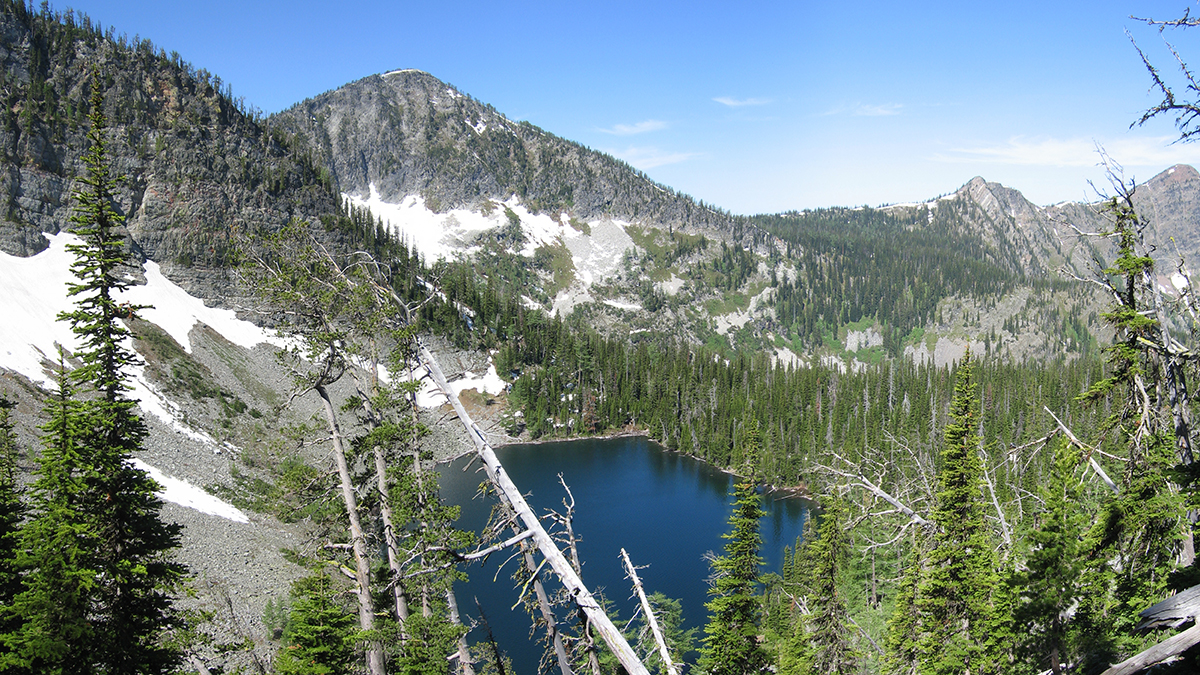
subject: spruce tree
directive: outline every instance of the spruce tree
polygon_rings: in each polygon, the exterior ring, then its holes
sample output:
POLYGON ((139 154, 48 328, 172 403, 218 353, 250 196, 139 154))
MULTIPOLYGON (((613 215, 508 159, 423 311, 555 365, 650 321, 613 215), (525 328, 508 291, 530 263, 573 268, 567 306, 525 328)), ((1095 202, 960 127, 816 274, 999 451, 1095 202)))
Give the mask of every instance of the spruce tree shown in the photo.
POLYGON ((292 604, 281 646, 276 660, 275 671, 278 675, 340 675, 354 672, 358 661, 352 639, 356 621, 336 597, 341 594, 326 573, 318 572, 295 581, 292 586, 292 604))
POLYGON ((835 498, 828 501, 818 531, 818 537, 806 542, 802 550, 807 569, 807 592, 812 615, 807 622, 811 632, 809 636, 812 646, 812 665, 814 672, 847 675, 859 672, 859 659, 850 639, 849 615, 838 588, 838 582, 849 548, 845 530, 845 515, 840 501, 835 498))
MULTIPOLYGON (((770 660, 769 654, 759 642, 760 599, 756 594, 762 560, 759 554, 761 547, 759 520, 763 515, 755 484, 750 479, 741 479, 733 489, 734 509, 729 520, 730 532, 722 536, 729 541, 725 546, 725 555, 717 557, 712 564, 715 580, 708 593, 714 597, 705 605, 711 614, 705 632, 699 667, 711 675, 743 675, 764 671, 770 660)), ((742 457, 758 455, 757 433, 748 433, 742 457)))
POLYGON ((1082 513, 1079 507, 1081 491, 1075 471, 1079 464, 1079 453, 1060 438, 1055 448, 1054 463, 1048 482, 1041 491, 1044 504, 1039 527, 1027 536, 1033 547, 1026 563, 1027 571, 1017 576, 1022 602, 1017 611, 1017 619, 1027 640, 1027 647, 1038 670, 1047 664, 1054 675, 1063 673, 1063 663, 1072 661, 1073 651, 1069 636, 1071 609, 1080 596, 1079 578, 1083 571, 1080 541, 1084 526, 1082 513))
POLYGON ((950 413, 952 421, 946 426, 940 468, 937 477, 938 490, 933 518, 937 528, 934 544, 915 601, 921 627, 918 651, 920 672, 932 675, 949 675, 967 672, 974 674, 996 672, 995 645, 1003 636, 995 634, 997 589, 996 564, 983 509, 982 480, 982 462, 979 453, 979 439, 975 432, 979 413, 971 354, 968 350, 959 368, 950 413))
POLYGON ((64 367, 60 366, 57 391, 46 405, 48 420, 42 428, 43 451, 38 457, 37 480, 32 484, 30 499, 34 517, 21 531, 18 564, 23 573, 24 587, 4 612, 5 624, 14 619, 17 625, 3 636, 4 652, 0 657, 0 672, 95 672, 94 654, 98 637, 90 618, 95 614, 94 590, 98 583, 95 552, 101 544, 98 532, 84 506, 87 502, 87 474, 95 472, 79 446, 81 414, 64 367))
POLYGON ((131 284, 124 275, 131 260, 119 230, 123 220, 114 206, 117 180, 110 171, 105 134, 107 128, 99 71, 92 71, 89 146, 82 157, 87 170, 74 194, 73 231, 83 242, 67 247, 77 257, 71 268, 78 280, 67 287, 77 306, 58 318, 69 322, 79 341, 79 366, 64 377, 52 409, 33 499, 34 518, 27 528, 27 576, 63 586, 63 593, 33 585, 15 603, 25 607, 21 652, 41 662, 44 673, 66 668, 75 672, 168 673, 178 665, 181 655, 160 637, 178 623, 169 593, 176 588, 186 570, 170 557, 179 542, 179 526, 162 523, 156 483, 129 462, 148 434, 127 393, 128 368, 140 362, 126 344, 130 333, 122 321, 133 321, 139 308, 118 302, 115 296, 131 284), (53 628, 54 643, 45 643, 40 626, 53 628))

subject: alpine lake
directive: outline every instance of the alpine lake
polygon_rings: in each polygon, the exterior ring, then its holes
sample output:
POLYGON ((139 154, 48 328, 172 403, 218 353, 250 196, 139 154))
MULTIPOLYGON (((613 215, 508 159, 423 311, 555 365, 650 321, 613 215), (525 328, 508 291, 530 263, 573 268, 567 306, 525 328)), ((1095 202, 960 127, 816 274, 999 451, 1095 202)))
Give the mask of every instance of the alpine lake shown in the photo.
MULTIPOLYGON (((565 514, 564 500, 569 499, 559 478, 569 487, 575 502, 573 521, 584 581, 593 594, 602 595, 619 617, 614 623, 623 628, 635 614, 638 603, 619 556, 625 547, 648 594, 657 591, 682 602, 684 628, 697 627, 697 647, 703 636, 710 571, 705 552, 723 554, 735 477, 699 460, 670 451, 642 436, 503 446, 495 451, 508 473, 539 516, 552 510, 565 514)), ((479 620, 481 607, 496 641, 519 675, 535 675, 541 655, 543 631, 530 637, 531 623, 511 578, 519 563, 512 548, 465 567, 469 580, 455 586, 463 621, 479 620)), ((780 572, 784 546, 796 546, 812 503, 785 490, 760 490, 764 515, 761 521, 763 572, 780 572)), ((461 506, 460 528, 479 532, 485 525, 496 499, 476 496, 487 476, 473 454, 439 466, 441 495, 446 502, 461 506)), ((487 642, 487 631, 480 623, 467 638, 473 644, 487 642)), ((561 627, 565 623, 566 607, 555 609, 561 627)), ((546 518, 542 523, 553 533, 562 529, 546 518)), ((560 586, 548 579, 546 588, 551 594, 560 586)))

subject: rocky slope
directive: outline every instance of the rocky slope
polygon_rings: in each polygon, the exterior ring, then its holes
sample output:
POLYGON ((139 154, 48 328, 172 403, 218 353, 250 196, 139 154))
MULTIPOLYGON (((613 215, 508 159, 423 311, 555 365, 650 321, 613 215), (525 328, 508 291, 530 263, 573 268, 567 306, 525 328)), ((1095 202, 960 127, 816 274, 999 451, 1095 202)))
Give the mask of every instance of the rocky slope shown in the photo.
POLYGON ((101 69, 110 129, 110 149, 116 172, 124 177, 119 203, 138 255, 161 262, 170 275, 201 296, 221 302, 229 288, 225 273, 232 230, 275 229, 294 216, 311 220, 337 212, 341 200, 305 151, 222 92, 221 79, 185 63, 144 40, 137 43, 103 34, 82 16, 27 12, 22 2, 0 2, 0 246, 0 250, 19 255, 30 255, 46 247, 41 232, 56 233, 66 225, 70 214, 69 195, 82 168, 80 157, 84 147, 84 122, 92 68, 101 69))
POLYGON ((621 161, 555 136, 526 122, 513 122, 490 106, 476 100, 423 71, 401 70, 370 76, 304 101, 270 118, 273 123, 311 143, 317 157, 328 167, 342 192, 365 195, 373 185, 384 201, 399 203, 407 196, 420 195, 431 209, 438 212, 479 206, 484 200, 504 201, 515 195, 534 213, 568 212, 582 219, 652 220, 662 227, 733 229, 739 220, 659 185, 621 161))

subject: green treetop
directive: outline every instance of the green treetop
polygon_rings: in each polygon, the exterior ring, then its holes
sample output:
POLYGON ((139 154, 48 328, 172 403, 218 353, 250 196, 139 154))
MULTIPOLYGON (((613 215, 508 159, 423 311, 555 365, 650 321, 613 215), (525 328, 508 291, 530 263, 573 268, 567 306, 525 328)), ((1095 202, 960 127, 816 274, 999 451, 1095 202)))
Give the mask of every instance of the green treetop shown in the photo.
MULTIPOLYGON (((718 557, 711 563, 716 580, 709 592, 713 597, 706 605, 710 616, 705 632, 699 667, 711 675, 742 675, 764 671, 770 660, 770 655, 759 642, 760 599, 756 595, 762 559, 759 555, 761 544, 759 521, 763 514, 755 485, 750 479, 743 479, 733 488, 734 508, 729 520, 730 532, 722 536, 727 540, 724 556, 718 557)), ((757 454, 757 448, 745 448, 743 457, 757 454)), ((747 434, 747 439, 756 440, 757 434, 747 434)))
POLYGON ((181 655, 163 641, 163 634, 179 623, 169 595, 186 571, 169 557, 179 542, 179 526, 162 523, 156 484, 130 462, 148 433, 135 408, 136 402, 126 397, 128 368, 139 361, 127 345, 128 328, 120 322, 134 320, 138 307, 118 303, 114 296, 131 284, 123 275, 131 260, 119 230, 122 220, 114 205, 117 180, 110 174, 105 137, 106 124, 99 72, 93 70, 88 148, 83 157, 87 170, 74 194, 74 231, 83 241, 68 248, 77 256, 72 269, 78 281, 69 285, 69 294, 77 300, 74 311, 61 313, 79 339, 79 367, 60 379, 60 394, 51 405, 46 441, 32 500, 33 519, 25 532, 27 578, 35 580, 18 599, 26 625, 17 648, 44 672, 164 673, 175 669, 181 655), (37 626, 54 626, 54 644, 41 644, 45 635, 37 626), (36 580, 60 575, 59 591, 36 580))
POLYGON ((916 607, 922 626, 918 652, 921 672, 933 675, 995 672, 996 666, 991 646, 1002 637, 995 634, 996 562, 983 510, 982 463, 979 453, 980 440, 976 433, 979 410, 971 355, 969 349, 959 368, 950 412, 951 420, 945 431, 933 521, 937 528, 925 573, 916 598, 916 607))

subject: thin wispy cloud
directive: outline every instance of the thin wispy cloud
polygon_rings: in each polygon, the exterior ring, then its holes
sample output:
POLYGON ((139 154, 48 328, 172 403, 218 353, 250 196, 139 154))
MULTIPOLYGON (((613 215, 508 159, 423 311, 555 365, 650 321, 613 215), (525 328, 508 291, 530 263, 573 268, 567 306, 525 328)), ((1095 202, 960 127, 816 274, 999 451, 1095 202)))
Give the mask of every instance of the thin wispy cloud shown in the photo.
POLYGON ((847 114, 848 115, 862 117, 871 117, 892 116, 901 114, 903 104, 890 103, 886 104, 863 104, 860 103, 852 105, 844 105, 833 108, 821 114, 821 116, 831 116, 847 114))
POLYGON ((630 125, 628 124, 617 124, 610 128, 602 128, 597 130, 603 133, 620 136, 625 136, 641 134, 665 129, 669 126, 666 122, 658 120, 650 119, 630 125))
POLYGON ((902 104, 867 105, 860 104, 853 109, 852 114, 856 116, 867 116, 871 117, 886 116, 891 116, 900 114, 902 108, 902 104))
POLYGON ((1013 137, 1004 142, 957 148, 932 156, 935 161, 955 163, 976 162, 1033 166, 1076 167, 1095 166, 1099 161, 1097 146, 1103 147, 1107 154, 1124 166, 1159 166, 1200 161, 1200 148, 1172 143, 1174 136, 1160 136, 1102 140, 1079 138, 1066 139, 1013 137))
POLYGON ((773 99, 765 98, 757 98, 737 99, 729 97, 717 97, 712 100, 728 107, 734 107, 759 106, 771 103, 773 99))
POLYGON ((656 147, 647 147, 630 147, 623 150, 609 150, 608 153, 640 170, 646 170, 661 166, 683 162, 698 156, 702 153, 672 152, 662 150, 656 147))

